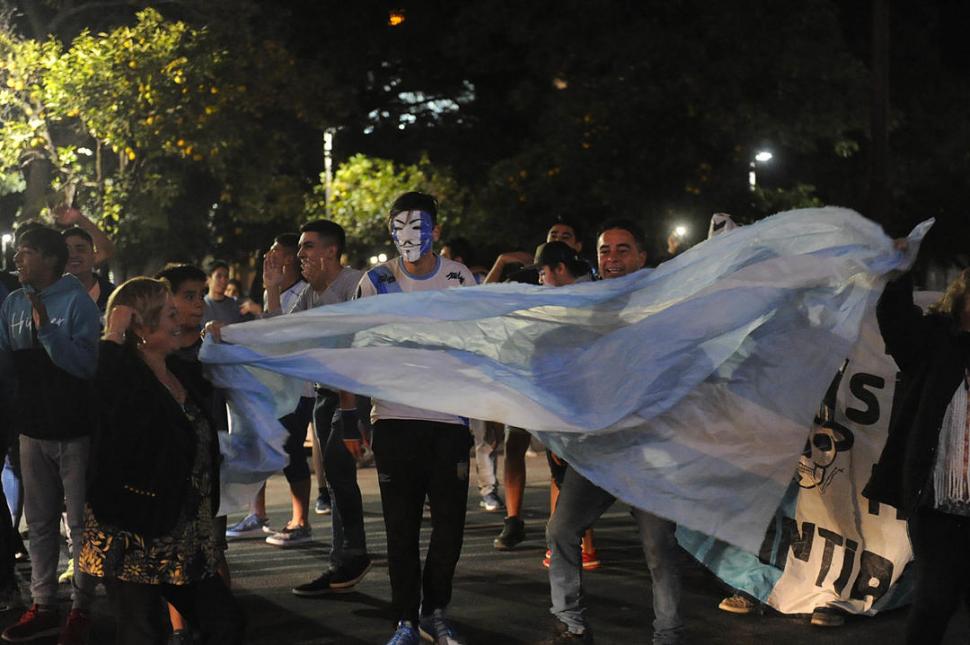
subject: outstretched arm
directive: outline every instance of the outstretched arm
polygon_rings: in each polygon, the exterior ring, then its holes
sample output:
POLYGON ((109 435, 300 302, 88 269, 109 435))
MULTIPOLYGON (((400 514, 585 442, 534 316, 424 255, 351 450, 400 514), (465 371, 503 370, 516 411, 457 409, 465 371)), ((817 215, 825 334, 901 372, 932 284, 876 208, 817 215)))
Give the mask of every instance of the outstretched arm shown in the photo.
POLYGON ((64 228, 76 226, 82 229, 91 235, 94 244, 95 254, 95 265, 99 265, 113 257, 115 250, 114 244, 107 236, 95 223, 74 207, 62 206, 54 211, 55 222, 64 228))

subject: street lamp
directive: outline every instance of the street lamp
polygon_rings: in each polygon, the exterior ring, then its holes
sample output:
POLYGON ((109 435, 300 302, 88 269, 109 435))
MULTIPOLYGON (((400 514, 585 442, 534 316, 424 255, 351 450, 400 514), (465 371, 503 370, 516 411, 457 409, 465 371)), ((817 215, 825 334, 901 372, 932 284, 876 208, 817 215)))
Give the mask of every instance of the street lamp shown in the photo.
POLYGON ((750 162, 748 178, 750 191, 754 191, 756 187, 756 165, 758 162, 762 163, 770 161, 773 157, 772 153, 768 151, 758 151, 753 160, 750 162))
POLYGON ((7 250, 14 238, 13 234, 9 233, 4 233, 0 238, 0 255, 0 261, 2 261, 3 269, 7 270, 7 250))

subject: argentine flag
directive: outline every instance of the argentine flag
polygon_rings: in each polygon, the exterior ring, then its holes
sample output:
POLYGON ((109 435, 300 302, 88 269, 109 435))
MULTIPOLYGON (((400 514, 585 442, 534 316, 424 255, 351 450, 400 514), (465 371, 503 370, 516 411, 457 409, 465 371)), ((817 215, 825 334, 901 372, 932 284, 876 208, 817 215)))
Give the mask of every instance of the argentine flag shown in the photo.
POLYGON ((616 279, 557 288, 507 284, 418 293, 389 294, 223 328, 221 345, 207 339, 201 354, 218 386, 228 389, 233 430, 224 442, 224 506, 249 503, 248 486, 281 469, 287 462, 282 448, 285 432, 276 420, 294 409, 304 381, 430 410, 501 422, 530 429, 588 479, 624 501, 755 553, 786 489, 827 386, 857 341, 861 320, 873 306, 891 272, 908 268, 931 221, 922 224, 911 234, 908 254, 899 253, 878 225, 845 208, 791 210, 703 242, 661 266, 616 279))

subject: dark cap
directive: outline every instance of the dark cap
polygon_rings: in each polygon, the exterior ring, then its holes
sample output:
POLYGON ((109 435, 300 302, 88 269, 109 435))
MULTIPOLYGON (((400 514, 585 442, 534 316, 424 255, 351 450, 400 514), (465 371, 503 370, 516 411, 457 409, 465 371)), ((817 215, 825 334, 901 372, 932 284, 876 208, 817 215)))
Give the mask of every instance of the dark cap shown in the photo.
POLYGON ((577 277, 589 272, 590 268, 587 262, 577 255, 575 251, 565 243, 560 241, 551 241, 538 246, 535 255, 534 264, 527 268, 540 269, 544 266, 554 267, 561 263, 565 264, 570 273, 577 277))

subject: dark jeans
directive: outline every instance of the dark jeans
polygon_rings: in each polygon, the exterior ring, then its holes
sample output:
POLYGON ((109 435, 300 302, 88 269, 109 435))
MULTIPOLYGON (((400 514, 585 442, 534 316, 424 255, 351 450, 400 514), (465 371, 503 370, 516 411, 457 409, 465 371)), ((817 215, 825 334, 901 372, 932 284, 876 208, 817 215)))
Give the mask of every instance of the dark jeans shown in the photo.
POLYGON ((287 438, 283 448, 289 458, 289 464, 282 470, 287 481, 291 484, 308 480, 311 476, 304 445, 306 437, 307 427, 312 418, 315 405, 314 397, 301 397, 297 407, 293 412, 281 418, 280 422, 287 431, 287 438))
POLYGON ((235 645, 243 642, 246 619, 241 609, 221 578, 214 576, 189 585, 152 585, 104 579, 105 587, 114 610, 117 623, 117 645, 164 645, 168 640, 168 615, 164 610, 163 599, 173 605, 189 623, 201 631, 201 643, 215 645, 235 645))
POLYGON ((941 642, 946 632, 949 621, 962 599, 966 607, 970 610, 970 517, 949 514, 930 509, 924 508, 918 510, 909 520, 908 526, 915 558, 916 585, 906 631, 906 644, 930 645, 941 642))
POLYGON ((453 575, 461 552, 466 513, 471 435, 465 426, 427 421, 387 419, 374 423, 373 446, 378 474, 387 539, 388 566, 392 592, 392 605, 399 618, 416 622, 420 614, 429 615, 436 609, 444 609, 451 600, 453 575), (425 498, 430 502, 432 531, 422 579, 419 542, 425 498))
POLYGON ((361 494, 357 479, 357 469, 355 460, 343 443, 343 434, 339 411, 339 399, 337 393, 322 388, 317 390, 316 403, 313 412, 313 423, 318 445, 323 451, 326 476, 332 502, 332 545, 330 561, 335 568, 352 560, 365 557, 367 553, 361 494))

